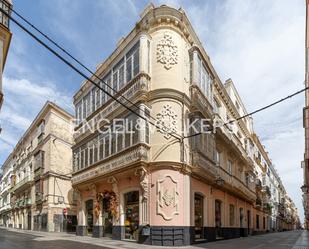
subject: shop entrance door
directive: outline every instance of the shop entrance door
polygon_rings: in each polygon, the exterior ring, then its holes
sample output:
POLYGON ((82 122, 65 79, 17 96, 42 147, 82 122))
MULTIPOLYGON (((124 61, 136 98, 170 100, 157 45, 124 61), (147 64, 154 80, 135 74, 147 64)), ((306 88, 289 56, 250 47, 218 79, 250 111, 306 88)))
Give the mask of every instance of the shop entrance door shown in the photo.
POLYGON ((103 221, 102 223, 104 228, 103 231, 103 236, 108 237, 112 237, 113 219, 112 214, 110 210, 110 197, 105 197, 104 199, 103 197, 102 204, 103 209, 102 212, 102 217, 103 221))
POLYGON ((199 240, 204 238, 203 229, 203 196, 196 194, 195 193, 194 204, 194 208, 195 214, 194 212, 195 222, 195 240, 199 240))
POLYGON ((131 191, 133 192, 129 192, 124 195, 125 209, 125 232, 124 237, 125 239, 137 241, 138 239, 139 218, 139 192, 137 191, 131 191))
POLYGON ((88 234, 92 234, 93 228, 93 200, 88 200, 88 202, 87 200, 85 204, 86 206, 86 214, 87 230, 88 234))

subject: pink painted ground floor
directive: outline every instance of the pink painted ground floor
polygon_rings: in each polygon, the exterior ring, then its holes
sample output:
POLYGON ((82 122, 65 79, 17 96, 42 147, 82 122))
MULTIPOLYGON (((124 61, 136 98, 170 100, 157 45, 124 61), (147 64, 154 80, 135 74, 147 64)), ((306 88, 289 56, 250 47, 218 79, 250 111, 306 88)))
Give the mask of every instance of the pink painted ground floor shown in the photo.
POLYGON ((78 190, 77 213, 78 224, 76 233, 81 236, 90 235, 96 237, 105 236, 121 240, 130 240, 146 244, 170 246, 179 246, 219 239, 229 239, 268 231, 268 214, 253 207, 256 203, 245 199, 244 195, 227 186, 219 186, 212 182, 183 169, 179 164, 172 167, 165 167, 161 165, 154 165, 150 166, 138 164, 139 165, 131 165, 131 168, 102 177, 93 177, 89 180, 74 183, 74 188, 78 190))

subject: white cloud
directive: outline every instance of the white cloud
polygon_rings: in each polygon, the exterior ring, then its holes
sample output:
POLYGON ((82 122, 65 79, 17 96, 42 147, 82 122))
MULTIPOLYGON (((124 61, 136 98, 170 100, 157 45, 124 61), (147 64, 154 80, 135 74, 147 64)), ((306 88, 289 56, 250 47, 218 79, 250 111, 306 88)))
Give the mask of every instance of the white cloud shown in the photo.
POLYGON ((1 112, 0 120, 2 129, 0 143, 0 151, 1 161, 6 159, 1 157, 8 156, 13 147, 28 127, 47 100, 57 103, 57 104, 70 112, 73 110, 72 104, 72 97, 58 89, 56 87, 53 83, 47 82, 41 84, 32 82, 26 79, 4 78, 4 88, 5 100, 1 112))

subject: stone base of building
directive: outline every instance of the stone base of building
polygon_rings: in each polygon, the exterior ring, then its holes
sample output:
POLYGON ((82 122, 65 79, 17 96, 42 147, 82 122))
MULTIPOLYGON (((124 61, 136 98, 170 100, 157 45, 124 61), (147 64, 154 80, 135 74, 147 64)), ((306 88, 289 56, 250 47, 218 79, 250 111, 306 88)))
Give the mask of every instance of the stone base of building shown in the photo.
POLYGON ((76 228, 76 235, 79 236, 86 236, 87 234, 87 226, 82 226, 78 225, 76 228))
POLYGON ((181 227, 175 226, 171 227, 167 226, 153 226, 151 227, 150 228, 150 235, 148 240, 150 245, 165 246, 184 246, 192 244, 193 240, 193 235, 194 227, 181 227))
POLYGON ((92 238, 93 237, 98 238, 103 237, 103 226, 93 226, 92 238))
MULTIPOLYGON (((142 227, 140 227, 139 239, 138 239, 137 243, 150 245, 163 246, 186 246, 197 243, 214 241, 222 239, 230 239, 242 237, 247 237, 249 233, 248 229, 244 228, 226 228, 204 227, 203 232, 203 238, 198 240, 194 240, 195 234, 195 227, 167 226, 150 226, 150 235, 142 235, 142 227)), ((124 226, 114 226, 113 229, 112 239, 118 240, 122 240, 122 235, 125 228, 124 226)), ((96 226, 97 227, 93 227, 93 237, 100 236, 104 233, 104 228, 96 226)), ((83 226, 79 226, 82 227, 76 230, 83 229, 83 226)))

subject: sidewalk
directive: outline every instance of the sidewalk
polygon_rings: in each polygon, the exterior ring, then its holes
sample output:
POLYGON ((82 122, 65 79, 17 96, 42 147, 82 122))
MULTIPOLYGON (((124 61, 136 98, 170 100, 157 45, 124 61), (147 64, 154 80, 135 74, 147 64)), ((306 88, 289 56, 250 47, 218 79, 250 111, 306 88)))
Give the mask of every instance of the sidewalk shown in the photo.
MULTIPOLYGON (((3 229, 13 232, 32 235, 36 236, 38 237, 33 240, 38 241, 47 241, 58 240, 77 241, 81 243, 89 244, 98 246, 111 248, 118 249, 122 248, 127 249, 150 249, 148 248, 155 249, 170 249, 175 247, 152 246, 140 244, 134 242, 115 240, 103 237, 101 238, 95 238, 88 236, 77 236, 74 234, 63 233, 49 232, 43 232, 37 231, 23 230, 11 228, 0 227, 0 230, 3 229)), ((197 249, 198 247, 191 246, 181 247, 181 248, 190 249, 197 249)))
POLYGON ((301 235, 295 244, 292 249, 309 249, 309 231, 303 231, 301 235))

